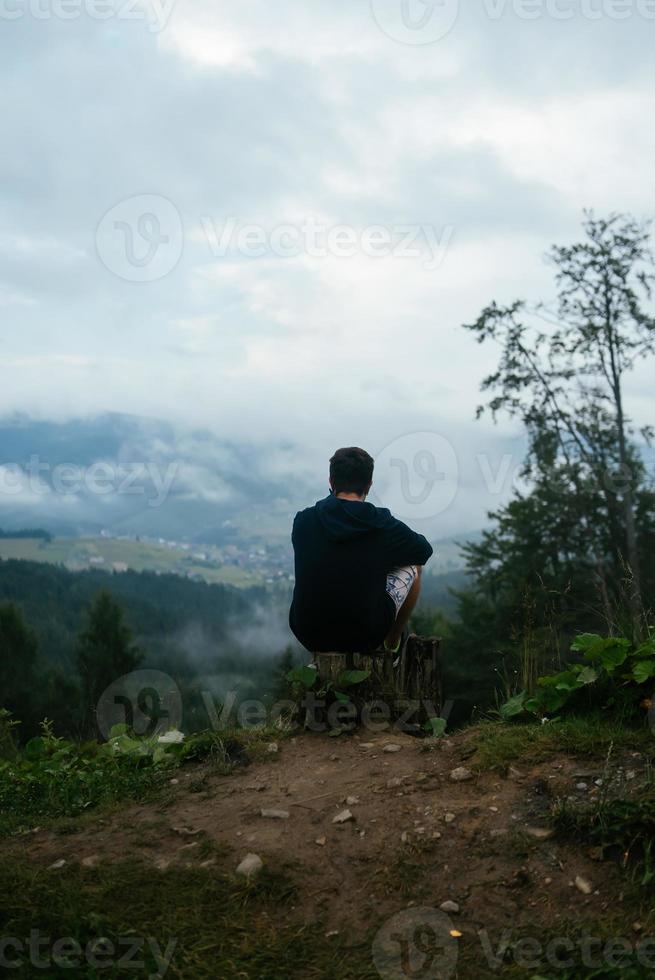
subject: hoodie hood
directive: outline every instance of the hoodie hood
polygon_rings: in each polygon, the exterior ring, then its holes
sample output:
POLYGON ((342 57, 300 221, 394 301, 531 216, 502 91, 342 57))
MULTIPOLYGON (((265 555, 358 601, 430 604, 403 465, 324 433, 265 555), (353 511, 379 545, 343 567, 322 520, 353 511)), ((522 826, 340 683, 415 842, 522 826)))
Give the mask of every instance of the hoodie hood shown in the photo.
POLYGON ((340 499, 332 494, 315 504, 316 514, 328 537, 334 541, 346 540, 365 535, 382 528, 394 522, 389 510, 377 507, 367 502, 352 501, 340 499))

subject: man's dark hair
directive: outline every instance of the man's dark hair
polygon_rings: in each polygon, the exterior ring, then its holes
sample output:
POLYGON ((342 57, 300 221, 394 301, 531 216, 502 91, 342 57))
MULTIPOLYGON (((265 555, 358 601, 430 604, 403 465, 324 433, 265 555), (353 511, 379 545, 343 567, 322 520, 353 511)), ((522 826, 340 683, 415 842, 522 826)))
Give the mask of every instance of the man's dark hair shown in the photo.
POLYGON ((330 460, 330 477, 334 493, 355 493, 361 496, 367 491, 372 481, 374 465, 374 460, 365 450, 356 447, 340 448, 330 460))

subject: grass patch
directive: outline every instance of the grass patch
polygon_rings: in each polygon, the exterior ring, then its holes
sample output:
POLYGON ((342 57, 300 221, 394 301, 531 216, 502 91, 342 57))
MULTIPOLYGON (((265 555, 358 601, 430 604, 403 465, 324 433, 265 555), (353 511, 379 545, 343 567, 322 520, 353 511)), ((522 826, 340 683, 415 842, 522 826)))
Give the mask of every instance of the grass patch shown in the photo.
POLYGON ((478 771, 491 770, 506 771, 509 765, 522 761, 534 763, 551 759, 554 754, 563 753, 573 756, 592 758, 604 758, 610 749, 640 751, 648 758, 655 758, 655 740, 648 729, 627 727, 617 722, 612 722, 601 716, 585 716, 552 721, 545 724, 537 723, 513 723, 507 724, 497 721, 483 721, 471 729, 471 741, 469 747, 471 765, 478 771))
POLYGON ((191 736, 179 745, 172 745, 161 759, 148 740, 127 739, 128 750, 112 752, 109 745, 90 742, 80 744, 57 738, 49 732, 28 744, 25 751, 8 760, 0 760, 0 836, 69 819, 74 821, 99 808, 108 809, 125 802, 163 801, 171 779, 179 766, 193 762, 206 762, 211 770, 201 771, 188 787, 192 792, 204 792, 210 774, 226 774, 255 760, 276 757, 267 751, 270 743, 286 737, 286 731, 278 729, 252 729, 226 732, 203 732, 191 736))
POLYGON ((563 834, 590 845, 601 847, 604 856, 618 860, 625 869, 630 869, 634 879, 639 885, 653 887, 655 883, 655 786, 652 782, 646 787, 641 789, 636 799, 610 799, 602 798, 594 805, 586 807, 572 806, 565 801, 559 804, 554 813, 554 822, 557 829, 563 834))
POLYGON ((11 972, 18 977, 134 977, 154 975, 202 980, 231 977, 258 980, 345 980, 373 980, 377 975, 371 963, 369 944, 344 950, 338 937, 326 938, 320 923, 295 924, 288 920, 296 889, 284 872, 267 869, 251 884, 211 872, 188 869, 171 869, 161 873, 140 862, 133 861, 87 869, 72 865, 59 870, 35 870, 16 860, 2 859, 0 863, 0 926, 2 935, 28 941, 32 929, 48 939, 40 955, 49 961, 46 969, 30 964, 27 944, 21 968, 11 972), (117 962, 117 953, 103 957, 110 964, 101 970, 87 963, 84 951, 104 937, 122 957, 128 952, 128 940, 145 939, 137 957, 145 964, 141 967, 117 962), (57 963, 52 955, 54 940, 71 937, 83 951, 74 961, 57 963), (172 951, 172 958, 165 972, 155 950, 172 951))
MULTIPOLYGON (((497 934, 489 938, 489 954, 495 958, 492 962, 493 973, 509 980, 530 978, 530 980, 581 980, 585 978, 597 980, 644 980, 655 973, 655 945, 652 939, 652 931, 637 935, 624 921, 610 915, 602 920, 563 924, 560 930, 538 928, 525 936, 509 930, 504 938, 497 934)), ((465 953, 459 964, 464 976, 466 967, 474 965, 465 953)))
POLYGON ((11 834, 27 827, 80 816, 88 810, 104 806, 108 807, 125 800, 147 800, 155 798, 167 780, 167 772, 152 766, 144 766, 129 758, 95 760, 91 765, 85 757, 72 759, 69 766, 42 770, 37 773, 10 764, 0 769, 0 835, 11 834))

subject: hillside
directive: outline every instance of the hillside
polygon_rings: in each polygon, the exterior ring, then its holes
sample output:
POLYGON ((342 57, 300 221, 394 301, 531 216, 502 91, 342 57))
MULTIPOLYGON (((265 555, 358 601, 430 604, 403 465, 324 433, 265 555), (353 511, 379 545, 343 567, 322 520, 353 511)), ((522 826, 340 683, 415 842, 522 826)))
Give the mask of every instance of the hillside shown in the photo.
MULTIPOLYGON (((0 846, 0 906, 5 927, 19 937, 33 927, 48 935, 53 925, 84 943, 97 932, 96 914, 101 908, 103 936, 149 936, 145 962, 154 968, 151 939, 172 956, 164 976, 218 980, 229 978, 367 980, 412 976, 441 977, 638 978, 652 975, 652 893, 617 858, 618 831, 612 826, 578 841, 564 815, 601 815, 614 797, 640 799, 653 790, 649 766, 655 752, 651 736, 582 720, 544 727, 484 725, 439 741, 420 742, 392 732, 362 733, 336 740, 320 735, 244 735, 240 744, 224 736, 219 753, 176 774, 154 800, 40 827, 33 822, 0 846), (249 852, 260 856, 264 869, 246 880, 234 871, 249 852), (352 816, 340 824, 334 820, 346 808, 352 816)), ((132 976, 128 968, 111 975, 132 976)))

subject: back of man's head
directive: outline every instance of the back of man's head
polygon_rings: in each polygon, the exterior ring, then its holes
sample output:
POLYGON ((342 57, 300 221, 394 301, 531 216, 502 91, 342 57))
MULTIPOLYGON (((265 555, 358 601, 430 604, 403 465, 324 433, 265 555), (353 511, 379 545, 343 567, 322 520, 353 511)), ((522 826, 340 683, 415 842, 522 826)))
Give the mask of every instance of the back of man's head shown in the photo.
POLYGON ((335 494, 344 493, 353 493, 361 496, 368 492, 372 481, 374 465, 374 460, 365 450, 355 447, 338 449, 330 461, 330 480, 332 488, 335 494))

